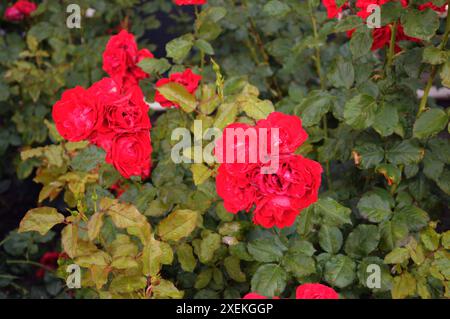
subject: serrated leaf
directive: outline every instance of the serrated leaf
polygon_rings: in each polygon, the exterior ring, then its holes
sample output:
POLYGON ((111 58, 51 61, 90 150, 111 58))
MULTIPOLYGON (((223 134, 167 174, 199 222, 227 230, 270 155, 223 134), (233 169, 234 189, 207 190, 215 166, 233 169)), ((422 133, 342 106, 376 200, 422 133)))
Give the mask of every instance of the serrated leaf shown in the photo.
POLYGON ((278 296, 284 291, 288 277, 286 272, 281 266, 273 264, 266 264, 259 267, 253 276, 251 283, 251 291, 267 297, 271 297, 278 296))
POLYGON ((197 226, 198 214, 196 211, 188 210, 177 210, 173 212, 159 223, 158 231, 158 235, 165 241, 177 241, 185 237, 189 236, 196 227, 197 226))
POLYGON ((174 82, 169 82, 157 88, 157 90, 168 100, 179 105, 185 112, 189 113, 194 111, 197 105, 196 97, 188 91, 184 86, 178 83, 174 82))
POLYGON ((21 233, 31 231, 38 231, 41 235, 45 235, 52 227, 63 222, 65 218, 64 215, 60 214, 55 208, 47 207, 40 207, 28 211, 21 221, 18 232, 21 233))

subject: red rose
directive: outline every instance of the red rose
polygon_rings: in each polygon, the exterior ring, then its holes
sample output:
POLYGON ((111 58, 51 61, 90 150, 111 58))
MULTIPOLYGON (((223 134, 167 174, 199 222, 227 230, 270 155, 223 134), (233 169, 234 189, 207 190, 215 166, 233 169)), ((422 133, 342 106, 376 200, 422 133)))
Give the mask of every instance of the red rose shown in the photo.
POLYGON ((8 21, 20 21, 24 19, 24 14, 17 9, 17 8, 13 6, 6 8, 4 15, 4 19, 8 21))
POLYGON ((132 132, 144 129, 150 129, 151 126, 148 114, 148 105, 145 103, 143 94, 141 90, 138 86, 134 86, 130 91, 114 100, 110 100, 104 107, 104 111, 105 117, 102 125, 101 130, 108 132, 112 130, 117 133, 132 132))
POLYGON ((339 299, 339 295, 336 291, 329 287, 321 284, 307 283, 309 284, 304 284, 299 286, 296 290, 296 299, 339 299))
MULTIPOLYGON (((156 87, 160 87, 170 82, 174 82, 183 85, 189 93, 193 94, 195 92, 202 77, 199 75, 193 73, 191 69, 187 69, 181 73, 174 73, 169 76, 169 78, 165 78, 161 79, 156 82, 156 87)), ((172 106, 179 107, 179 105, 173 102, 168 100, 157 90, 156 91, 154 100, 164 107, 170 107, 172 106)))
POLYGON ((422 11, 428 8, 429 8, 437 12, 442 13, 446 12, 447 10, 447 4, 443 4, 445 5, 439 7, 439 6, 434 5, 433 2, 428 2, 426 3, 421 5, 420 4, 418 8, 422 11))
POLYGON ((271 228, 275 226, 279 228, 289 227, 292 226, 295 220, 299 213, 297 201, 291 197, 285 196, 274 196, 272 197, 265 197, 257 203, 256 208, 254 214, 253 220, 255 224, 260 225, 266 228, 271 228))
POLYGON ((142 71, 137 65, 143 58, 153 58, 153 54, 146 49, 138 51, 138 47, 133 34, 128 33, 126 30, 122 30, 119 34, 112 36, 108 42, 105 50, 103 54, 103 70, 107 73, 120 85, 122 85, 127 88, 134 85, 137 85, 140 80, 148 77, 148 74, 142 71))
POLYGON ((45 276, 46 268, 48 269, 56 269, 58 265, 57 262, 60 257, 66 257, 66 256, 63 252, 63 254, 56 252, 46 252, 41 258, 39 262, 41 264, 46 267, 37 270, 35 274, 37 278, 41 279, 45 276))
POLYGON ((326 9, 327 9, 328 17, 330 19, 337 17, 339 13, 341 13, 344 8, 348 6, 348 4, 347 2, 342 5, 342 6, 338 8, 335 0, 322 0, 322 2, 326 9))
POLYGON ((62 98, 53 106, 52 115, 59 133, 66 139, 70 141, 80 141, 88 138, 101 123, 101 118, 103 110, 97 102, 96 98, 87 90, 79 86, 78 86, 73 89, 69 89, 62 94, 62 98))
POLYGON ((290 155, 281 157, 279 163, 277 172, 273 174, 257 174, 254 179, 258 192, 258 196, 287 196, 293 199, 292 203, 296 204, 292 207, 297 210, 305 208, 318 200, 318 193, 321 181, 322 168, 320 164, 312 160, 303 157, 299 155, 290 155))
POLYGON ((202 5, 206 3, 206 0, 175 0, 175 4, 178 5, 202 5))
POLYGON ((252 207, 254 203, 256 192, 255 188, 252 187, 249 174, 243 174, 240 176, 235 176, 229 173, 226 166, 221 165, 218 170, 218 174, 216 177, 216 188, 219 196, 224 199, 224 206, 226 210, 232 213, 237 213, 242 210, 249 211, 252 207))
POLYGON ((268 145, 271 145, 270 138, 270 129, 277 128, 279 129, 279 147, 279 151, 281 154, 292 153, 307 140, 308 136, 306 132, 302 127, 302 123, 300 118, 296 116, 292 115, 287 115, 283 113, 279 112, 273 112, 265 119, 257 121, 257 128, 267 128, 268 136, 268 145))
POLYGON ((14 6, 16 8, 26 16, 30 16, 32 12, 33 12, 37 9, 37 5, 35 3, 25 0, 20 0, 16 2, 14 6))
POLYGON ((114 165, 114 166, 123 177, 128 178, 132 176, 140 176, 144 179, 150 175, 151 161, 151 156, 152 150, 150 136, 149 132, 145 130, 137 133, 126 133, 117 135, 112 139, 111 151, 107 153, 106 161, 114 165))
POLYGON ((227 126, 223 131, 222 136, 215 141, 215 145, 214 154, 219 163, 227 169, 228 173, 235 176, 240 176, 247 173, 258 165, 258 132, 256 128, 244 123, 234 123, 227 126), (227 152, 229 153, 228 158, 227 160, 227 152), (228 140, 229 138, 233 138, 233 140, 228 140))

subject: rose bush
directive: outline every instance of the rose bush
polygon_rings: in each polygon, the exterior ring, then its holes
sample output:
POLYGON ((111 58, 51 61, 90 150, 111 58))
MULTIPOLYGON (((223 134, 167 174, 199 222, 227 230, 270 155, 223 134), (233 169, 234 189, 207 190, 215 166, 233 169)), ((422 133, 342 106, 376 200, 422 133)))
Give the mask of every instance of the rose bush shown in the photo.
MULTIPOLYGON (((443 11, 447 1, 322 1, 260 0, 236 2, 213 0, 207 1, 175 1, 176 9, 195 11, 195 21, 186 25, 188 32, 166 43, 166 55, 153 53, 133 41, 141 35, 128 26, 100 43, 96 38, 82 45, 101 47, 89 56, 89 75, 95 70, 95 79, 87 81, 74 77, 68 85, 57 87, 61 94, 44 104, 53 109, 47 123, 53 143, 21 150, 21 159, 42 185, 37 207, 27 212, 20 225, 19 233, 44 235, 57 224, 61 231, 61 249, 68 257, 59 259, 58 275, 65 279, 65 265, 76 263, 82 268, 82 289, 74 291, 77 297, 123 298, 323 298, 444 298, 449 296, 449 262, 450 234, 448 230, 449 168, 448 110, 430 97, 431 86, 450 86, 447 43, 450 32, 450 20, 443 11), (266 163, 250 161, 254 151, 236 140, 227 139, 227 129, 257 129, 256 140, 266 140, 270 148, 280 149, 277 170, 262 174, 266 163), (196 147, 209 150, 217 158, 223 158, 227 150, 245 155, 242 163, 203 160, 191 163, 198 155, 196 147), (174 163, 173 152, 180 141, 172 136, 176 128, 186 128, 194 142, 182 151, 182 163, 174 163), (381 5, 381 28, 368 28, 369 15, 365 9, 371 4, 381 5), (223 132, 214 148, 208 148, 211 136, 202 132, 215 127, 223 132), (150 110, 152 124, 148 121, 147 102, 158 101, 165 111, 161 113, 150 110), (101 80, 101 65, 111 78, 101 80), (270 128, 277 128, 280 135, 265 134, 270 128)), ((31 88, 23 86, 22 94, 34 96, 31 88)))

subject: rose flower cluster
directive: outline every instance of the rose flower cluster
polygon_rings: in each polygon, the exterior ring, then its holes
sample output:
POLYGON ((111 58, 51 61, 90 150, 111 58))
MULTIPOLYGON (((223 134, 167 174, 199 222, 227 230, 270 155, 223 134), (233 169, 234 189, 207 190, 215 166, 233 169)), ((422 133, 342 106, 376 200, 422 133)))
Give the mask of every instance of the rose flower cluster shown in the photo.
MULTIPOLYGON (((315 283, 309 283, 298 286, 296 290, 296 299, 339 299, 339 295, 335 290, 330 287, 321 284, 315 283)), ((256 293, 249 293, 242 298, 244 299, 268 299, 267 297, 260 295, 256 293)), ((275 297, 272 299, 279 299, 279 297, 275 297)))
POLYGON ((215 156, 221 164, 216 179, 217 194, 223 199, 226 210, 232 213, 243 211, 249 212, 255 206, 253 222, 266 228, 277 227, 281 228, 291 226, 302 209, 317 201, 319 188, 321 183, 322 166, 314 161, 295 154, 295 150, 307 140, 308 136, 303 128, 300 118, 278 112, 273 112, 265 119, 258 121, 255 126, 239 123, 231 124, 224 129, 222 137, 216 141, 215 156), (278 129, 278 141, 270 141, 270 145, 278 145, 279 154, 270 154, 273 160, 277 156, 278 168, 273 172, 265 172, 267 165, 258 160, 252 161, 249 153, 255 151, 249 149, 249 144, 241 139, 227 140, 227 130, 241 129, 245 131, 252 129, 256 131, 258 142, 255 148, 260 148, 262 134, 267 134, 264 140, 269 140, 272 135, 269 136, 271 129, 278 129), (230 152, 245 154, 245 160, 228 163, 223 160, 225 153, 230 152))
POLYGON ((103 54, 103 68, 110 77, 106 77, 95 83, 88 89, 78 86, 64 92, 61 99, 54 104, 52 114, 58 131, 66 140, 75 141, 87 140, 105 150, 106 154, 106 162, 111 163, 123 177, 140 176, 144 179, 150 175, 152 150, 150 136, 151 123, 148 114, 148 106, 144 99, 144 96, 138 84, 140 80, 149 76, 136 65, 144 58, 153 58, 152 54, 146 49, 139 50, 133 35, 124 30, 110 39, 103 54))
MULTIPOLYGON (((408 0, 356 0, 356 5, 357 14, 365 23, 371 14, 371 11, 367 9, 372 5, 378 5, 382 8, 384 4, 391 2, 399 2, 405 9, 409 4, 408 0)), ((385 47, 389 47, 391 38, 392 27, 390 25, 386 25, 379 28, 374 28, 372 32, 373 38, 372 50, 374 51, 385 47)), ((349 2, 345 2, 342 6, 338 7, 335 0, 322 0, 323 5, 327 9, 328 17, 330 19, 338 17, 341 12, 350 6, 349 2)), ((395 52, 397 53, 401 51, 401 49, 397 42, 404 41, 420 42, 420 39, 410 37, 405 34, 404 29, 400 22, 398 22, 396 28, 395 41, 396 39, 395 52)), ((435 6, 432 1, 418 6, 417 9, 422 11, 429 8, 439 13, 444 13, 447 9, 446 5, 440 6, 435 6)), ((348 30, 348 36, 351 38, 355 30, 348 30)))
POLYGON ((6 9, 4 15, 4 19, 8 21, 21 21, 28 17, 37 9, 37 5, 35 3, 25 0, 19 0, 14 4, 6 9))

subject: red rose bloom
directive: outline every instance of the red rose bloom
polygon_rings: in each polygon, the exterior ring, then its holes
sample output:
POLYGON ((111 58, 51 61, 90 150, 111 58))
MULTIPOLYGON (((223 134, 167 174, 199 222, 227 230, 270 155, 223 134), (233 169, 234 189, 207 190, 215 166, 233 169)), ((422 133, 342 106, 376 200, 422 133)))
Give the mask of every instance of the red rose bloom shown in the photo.
POLYGON ((4 15, 4 19, 8 21, 20 21, 24 19, 24 14, 17 9, 17 8, 13 6, 6 8, 4 15))
POLYGON ((265 119, 257 121, 257 128, 268 128, 268 145, 270 145, 270 129, 275 128, 279 128, 279 143, 277 143, 279 147, 279 151, 281 154, 292 153, 307 140, 308 136, 306 132, 302 127, 302 123, 300 118, 296 116, 292 115, 287 115, 283 113, 279 112, 273 112, 265 119))
POLYGON ((37 5, 35 3, 25 0, 20 0, 16 2, 14 6, 15 7, 26 16, 30 16, 32 12, 33 12, 37 9, 37 5))
POLYGON ((320 284, 309 283, 305 284, 299 286, 296 290, 296 299, 339 299, 339 296, 337 292, 331 288, 327 286, 320 284))
POLYGON ((439 6, 434 5, 433 2, 427 2, 427 3, 420 5, 419 5, 418 9, 422 11, 428 8, 429 8, 437 12, 442 13, 446 12, 447 10, 447 4, 443 4, 445 5, 439 7, 439 6))
POLYGON ((300 211, 296 208, 298 205, 295 199, 293 199, 287 196, 274 196, 272 197, 266 197, 259 202, 256 207, 254 214, 253 220, 255 224, 260 225, 266 228, 271 228, 275 226, 279 228, 290 227, 294 222, 300 211))
POLYGON ((111 151, 107 154, 106 161, 114 165, 114 166, 123 177, 128 178, 132 176, 140 176, 144 179, 150 175, 152 149, 151 144, 150 135, 148 131, 142 131, 137 133, 127 133, 116 135, 112 141, 111 151))
POLYGON ((234 123, 227 126, 223 131, 222 137, 215 141, 215 145, 214 154, 218 161, 223 167, 227 169, 228 173, 235 176, 240 176, 247 173, 258 165, 257 146, 259 145, 250 145, 252 142, 250 136, 253 136, 253 143, 257 144, 258 138, 258 132, 256 128, 244 123, 234 123), (228 156, 233 155, 233 161, 231 164, 227 158, 227 152, 230 153, 228 156), (228 140, 229 137, 234 137, 234 140, 228 140), (251 154, 255 158, 250 158, 251 154), (241 138, 237 136, 242 134, 241 138))
POLYGON ((180 6, 183 5, 202 5, 206 3, 206 0, 175 0, 175 4, 180 6))
MULTIPOLYGON (((156 87, 160 87, 170 82, 174 82, 183 85, 189 93, 193 94, 195 92, 202 77, 199 75, 193 73, 191 69, 187 69, 181 73, 174 73, 169 76, 169 78, 165 78, 161 79, 156 82, 156 87)), ((170 107, 172 106, 179 107, 179 105, 173 102, 168 100, 157 90, 156 91, 154 100, 164 107, 170 107)))
POLYGON ((59 133, 66 139, 70 141, 80 141, 88 138, 101 123, 102 109, 90 91, 78 86, 73 89, 69 89, 62 94, 62 98, 53 106, 52 115, 59 133))
MULTIPOLYGON (((39 262, 41 264, 47 268, 52 269, 56 269, 58 265, 57 262, 60 257, 64 257, 65 255, 66 254, 61 254, 57 252, 46 252, 41 258, 39 262)), ((44 277, 46 270, 45 268, 41 268, 36 271, 36 274, 35 274, 37 278, 41 279, 44 277)))
POLYGON ((291 204, 295 203, 294 207, 297 211, 307 207, 318 200, 318 193, 321 182, 322 167, 316 162, 298 155, 283 156, 280 160, 278 169, 275 174, 257 174, 254 179, 258 191, 258 195, 269 196, 287 196, 292 198, 291 204))
POLYGON ((335 0, 322 0, 322 4, 324 5, 326 9, 328 14, 328 18, 331 19, 337 17, 339 13, 341 13, 343 9, 347 7, 348 5, 348 3, 347 2, 342 5, 342 6, 338 8, 336 3, 335 0))
POLYGON ((20 21, 24 19, 25 17, 29 17, 33 11, 34 12, 38 6, 34 3, 26 0, 18 0, 14 5, 7 8, 4 15, 4 19, 8 21, 20 21))
POLYGON ((249 211, 253 206, 256 194, 256 189, 251 184, 250 174, 243 174, 240 176, 235 176, 229 173, 226 166, 221 165, 218 170, 218 174, 216 177, 216 188, 219 196, 224 199, 224 206, 228 212, 235 213, 235 214, 242 210, 249 211))
POLYGON ((146 49, 138 51, 138 47, 133 34, 128 33, 126 30, 122 30, 120 33, 110 38, 103 54, 103 70, 107 73, 120 85, 122 85, 126 88, 138 84, 139 80, 143 79, 149 76, 136 65, 144 58, 153 58, 153 54, 146 49))

